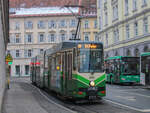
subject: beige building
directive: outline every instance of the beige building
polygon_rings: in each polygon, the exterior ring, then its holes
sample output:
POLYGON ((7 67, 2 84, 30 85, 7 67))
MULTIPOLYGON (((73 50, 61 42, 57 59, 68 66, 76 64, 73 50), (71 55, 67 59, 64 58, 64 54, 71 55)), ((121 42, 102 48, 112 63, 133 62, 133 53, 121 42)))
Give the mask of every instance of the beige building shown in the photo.
POLYGON ((99 32, 98 34, 100 39, 104 44, 105 50, 105 57, 115 56, 119 55, 128 56, 138 56, 142 52, 150 51, 150 0, 97 0, 97 13, 99 32))
POLYGON ((80 29, 81 35, 81 40, 88 41, 99 41, 99 39, 97 35, 98 31, 97 22, 97 16, 95 15, 89 15, 87 16, 83 16, 81 20, 81 31, 80 29))
POLYGON ((81 39, 85 41, 99 41, 98 35, 97 34, 99 30, 97 24, 97 11, 96 0, 89 0, 91 1, 87 0, 82 0, 82 4, 83 4, 85 8, 81 9, 80 13, 81 13, 82 16, 81 21, 81 30, 80 28, 81 35, 81 39))
MULTIPOLYGON (((8 52, 10 52, 13 57, 13 63, 11 66, 11 76, 28 76, 30 75, 29 68, 31 60, 31 58, 43 52, 44 50, 49 48, 54 44, 61 42, 65 40, 70 40, 68 39, 74 38, 76 29, 77 21, 76 19, 68 9, 63 9, 59 7, 52 7, 50 8, 35 8, 23 9, 23 8, 15 10, 16 11, 11 13, 10 16, 10 32, 9 30, 10 38, 10 42, 8 45, 8 52)), ((71 9, 74 13, 78 13, 78 8, 74 8, 72 9, 71 9)), ((14 10, 11 9, 11 11, 14 11, 14 10)))

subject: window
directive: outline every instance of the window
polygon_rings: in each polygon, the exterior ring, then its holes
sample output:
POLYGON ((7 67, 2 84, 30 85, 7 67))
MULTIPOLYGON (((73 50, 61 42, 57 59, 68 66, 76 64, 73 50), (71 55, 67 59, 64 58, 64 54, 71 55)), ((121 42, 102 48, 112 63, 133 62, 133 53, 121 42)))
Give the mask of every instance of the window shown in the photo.
POLYGON ((99 41, 99 38, 96 32, 95 34, 95 41, 99 41))
POLYGON ((134 24, 134 35, 137 36, 138 34, 138 23, 136 21, 134 24))
POLYGON ((109 24, 108 23, 108 16, 106 11, 105 13, 105 25, 109 24))
POLYGON ((108 33, 106 33, 106 46, 108 46, 108 33))
POLYGON ((128 15, 129 8, 128 5, 128 0, 125 0, 125 15, 128 15))
POLYGON ((10 54, 10 50, 7 50, 7 54, 10 54))
POLYGON ((39 34, 39 42, 44 42, 44 34, 39 34))
POLYGON ((137 0, 133 0, 132 3, 133 1, 133 11, 137 10, 137 0))
POLYGON ((28 57, 32 57, 32 50, 30 48, 28 51, 28 57))
POLYGON ((15 34, 15 43, 20 43, 21 41, 20 34, 15 34))
POLYGON ((29 65, 25 65, 25 75, 29 75, 29 65))
POLYGON ((60 23, 60 27, 66 27, 66 23, 65 20, 61 20, 60 23))
POLYGON ((130 33, 129 25, 128 23, 126 26, 126 39, 129 39, 130 38, 130 34, 129 31, 130 33))
POLYGON ((49 27, 50 28, 56 28, 56 22, 53 20, 52 20, 48 23, 49 27))
POLYGON ((19 30, 20 28, 20 24, 21 23, 17 22, 15 24, 15 30, 19 30))
POLYGON ((84 24, 84 28, 86 29, 90 26, 87 25, 89 24, 88 20, 85 20, 84 24))
POLYGON ((61 34, 61 41, 64 41, 66 36, 64 35, 66 34, 61 34))
POLYGON ((85 33, 84 35, 84 39, 85 41, 89 41, 89 34, 85 33))
POLYGON ((143 19, 143 29, 144 27, 143 31, 144 29, 144 34, 147 33, 148 33, 148 18, 147 17, 143 19))
POLYGON ((136 57, 138 57, 140 54, 139 49, 136 48, 134 52, 136 57))
POLYGON ((76 25, 76 20, 74 19, 72 19, 70 23, 71 28, 72 27, 75 27, 76 25))
POLYGON ((118 5, 114 5, 113 8, 113 20, 119 19, 118 18, 118 5))
POLYGON ((49 37, 48 41, 50 42, 54 42, 55 40, 55 34, 49 34, 48 39, 49 37))
POLYGON ((44 50, 42 49, 40 49, 40 54, 43 54, 44 50))
POLYGON ((113 32, 114 37, 114 41, 115 43, 119 41, 119 30, 118 29, 114 30, 114 34, 113 32))
POLYGON ((44 21, 39 21, 38 24, 38 28, 40 29, 44 29, 45 28, 45 24, 44 21))
POLYGON ((33 27, 33 23, 31 21, 27 21, 26 23, 25 21, 25 28, 28 29, 32 29, 33 27))
POLYGON ((77 38, 75 37, 75 33, 72 33, 70 38, 73 39, 77 38))
POLYGON ((20 56, 20 51, 18 50, 16 50, 16 58, 19 58, 20 56))
POLYGON ((31 43, 33 39, 32 38, 32 34, 26 34, 26 35, 25 39, 26 37, 25 42, 30 43, 31 43))
POLYGON ((96 30, 97 26, 97 20, 94 20, 94 27, 96 30))
POLYGON ((147 4, 147 0, 142 0, 142 6, 148 5, 147 4))
POLYGON ((15 68, 16 73, 15 71, 16 75, 20 75, 20 65, 16 65, 15 68))

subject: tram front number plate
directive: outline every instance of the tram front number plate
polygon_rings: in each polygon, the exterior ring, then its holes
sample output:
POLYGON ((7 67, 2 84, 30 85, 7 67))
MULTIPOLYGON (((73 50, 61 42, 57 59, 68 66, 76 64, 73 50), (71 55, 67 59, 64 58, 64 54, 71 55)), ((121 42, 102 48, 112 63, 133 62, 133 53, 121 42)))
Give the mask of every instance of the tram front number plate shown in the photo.
POLYGON ((96 92, 97 88, 95 87, 90 87, 89 86, 88 91, 93 90, 95 90, 96 92))

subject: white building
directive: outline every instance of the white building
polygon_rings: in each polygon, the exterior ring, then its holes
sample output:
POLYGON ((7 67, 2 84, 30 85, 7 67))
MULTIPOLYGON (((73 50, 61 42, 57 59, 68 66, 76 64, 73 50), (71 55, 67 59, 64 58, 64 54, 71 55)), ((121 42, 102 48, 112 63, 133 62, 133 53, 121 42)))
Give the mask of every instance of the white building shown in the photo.
MULTIPOLYGON (((69 39, 74 37, 76 29, 77 21, 75 17, 73 15, 68 9, 57 7, 47 7, 45 8, 27 8, 29 9, 22 8, 15 10, 15 13, 10 14, 10 32, 9 30, 10 38, 10 42, 8 46, 7 52, 10 52, 13 57, 13 63, 11 66, 11 76, 29 76, 30 74, 29 70, 31 58, 41 53, 46 49, 49 48, 54 44, 58 43, 65 40, 69 40, 69 39)), ((69 10, 72 10, 76 15, 78 12, 78 8, 73 8, 69 10)))

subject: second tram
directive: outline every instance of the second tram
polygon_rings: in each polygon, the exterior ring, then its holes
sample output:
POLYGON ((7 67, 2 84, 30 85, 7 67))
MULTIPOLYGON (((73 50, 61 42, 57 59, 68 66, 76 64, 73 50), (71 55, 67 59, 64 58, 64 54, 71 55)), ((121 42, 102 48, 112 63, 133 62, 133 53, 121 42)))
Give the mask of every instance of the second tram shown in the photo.
POLYGON ((105 65, 106 77, 106 81, 110 83, 138 83, 140 82, 140 58, 138 57, 121 56, 113 56, 115 57, 110 57, 106 59, 105 60, 105 65))

